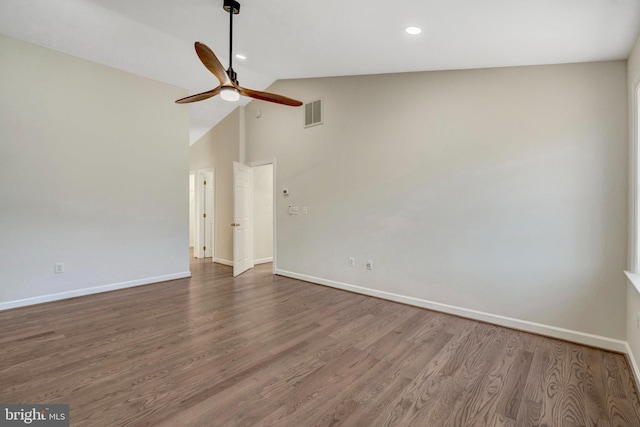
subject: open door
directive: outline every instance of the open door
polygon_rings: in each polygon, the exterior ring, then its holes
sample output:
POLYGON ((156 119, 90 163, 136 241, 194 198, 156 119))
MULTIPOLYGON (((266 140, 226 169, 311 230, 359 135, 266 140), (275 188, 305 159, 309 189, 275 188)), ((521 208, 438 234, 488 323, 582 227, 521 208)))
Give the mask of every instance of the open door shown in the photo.
POLYGON ((204 228, 203 232, 204 250, 204 257, 207 258, 211 257, 213 263, 214 255, 214 243, 215 241, 214 236, 215 224, 214 217, 215 213, 214 208, 214 174, 213 170, 207 170, 205 174, 204 197, 204 228))
POLYGON ((234 252, 233 273, 234 277, 253 267, 253 235, 252 180, 252 171, 250 167, 233 161, 234 208, 234 222, 231 224, 233 228, 233 254, 234 252))
POLYGON ((201 258, 214 257, 214 176, 214 168, 208 168, 206 169, 201 169, 196 172, 196 186, 195 205, 196 209, 194 245, 194 257, 201 258))

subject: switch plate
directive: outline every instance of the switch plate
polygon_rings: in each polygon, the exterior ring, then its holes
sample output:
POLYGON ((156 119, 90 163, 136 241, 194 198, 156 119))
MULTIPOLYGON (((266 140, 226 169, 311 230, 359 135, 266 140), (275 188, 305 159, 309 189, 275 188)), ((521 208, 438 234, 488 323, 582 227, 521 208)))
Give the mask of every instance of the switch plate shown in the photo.
POLYGON ((373 270, 373 261, 371 260, 367 260, 366 265, 367 270, 373 270))
POLYGON ((289 206, 289 211, 290 215, 298 215, 299 213, 299 207, 297 206, 289 206))
POLYGON ((306 215, 308 214, 308 208, 307 206, 303 206, 302 211, 303 214, 306 215))
POLYGON ((64 263, 55 263, 54 266, 54 272, 55 274, 64 273, 65 269, 64 267, 64 263))
POLYGON ((353 257, 349 257, 349 266, 351 267, 355 267, 356 265, 355 258, 353 257))

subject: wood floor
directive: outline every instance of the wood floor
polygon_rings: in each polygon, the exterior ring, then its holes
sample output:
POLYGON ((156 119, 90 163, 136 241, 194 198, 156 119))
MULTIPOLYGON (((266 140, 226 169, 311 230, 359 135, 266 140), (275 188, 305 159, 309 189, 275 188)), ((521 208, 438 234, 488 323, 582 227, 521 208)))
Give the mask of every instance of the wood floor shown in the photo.
POLYGON ((0 312, 0 403, 70 403, 72 426, 85 426, 395 426, 640 426, 640 406, 628 365, 621 355, 271 275, 271 264, 263 265, 233 280, 229 267, 196 260, 192 266, 192 278, 0 312))

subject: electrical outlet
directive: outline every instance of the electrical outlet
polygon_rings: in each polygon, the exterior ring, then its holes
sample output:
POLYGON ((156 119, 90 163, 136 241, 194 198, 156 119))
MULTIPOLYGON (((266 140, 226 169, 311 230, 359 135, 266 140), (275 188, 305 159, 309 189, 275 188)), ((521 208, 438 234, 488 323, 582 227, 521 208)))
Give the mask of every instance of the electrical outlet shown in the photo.
POLYGON ((54 266, 54 272, 55 274, 64 273, 65 269, 64 267, 64 263, 55 263, 54 266))
POLYGON ((367 260, 366 265, 367 270, 373 270, 373 261, 371 260, 367 260))
POLYGON ((640 330, 640 312, 637 312, 636 317, 636 329, 639 330, 640 330))
POLYGON ((349 265, 350 267, 354 267, 356 266, 356 262, 354 257, 349 257, 349 265))

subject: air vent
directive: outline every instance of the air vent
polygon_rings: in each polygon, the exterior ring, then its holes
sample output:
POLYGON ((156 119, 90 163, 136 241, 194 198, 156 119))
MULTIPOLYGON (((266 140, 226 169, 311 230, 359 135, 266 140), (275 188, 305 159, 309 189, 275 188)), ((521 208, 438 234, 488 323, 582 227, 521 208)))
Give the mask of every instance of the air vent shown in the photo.
POLYGON ((307 103, 304 106, 304 110, 305 114, 304 119, 304 128, 315 126, 323 123, 322 103, 322 99, 318 99, 307 103))

